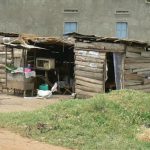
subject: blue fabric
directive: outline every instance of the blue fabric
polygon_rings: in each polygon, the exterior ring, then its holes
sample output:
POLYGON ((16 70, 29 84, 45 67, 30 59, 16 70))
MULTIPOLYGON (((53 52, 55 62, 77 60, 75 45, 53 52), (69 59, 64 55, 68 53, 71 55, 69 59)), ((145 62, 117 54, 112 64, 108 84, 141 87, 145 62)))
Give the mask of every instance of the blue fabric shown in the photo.
MULTIPOLYGON (((122 82, 121 84, 122 78, 122 64, 123 54, 117 53, 113 53, 114 67, 115 77, 116 89, 118 90, 122 88, 122 82)), ((117 38, 122 38, 120 39, 124 38, 127 38, 128 36, 128 24, 125 22, 117 22, 116 27, 116 34, 117 38)))

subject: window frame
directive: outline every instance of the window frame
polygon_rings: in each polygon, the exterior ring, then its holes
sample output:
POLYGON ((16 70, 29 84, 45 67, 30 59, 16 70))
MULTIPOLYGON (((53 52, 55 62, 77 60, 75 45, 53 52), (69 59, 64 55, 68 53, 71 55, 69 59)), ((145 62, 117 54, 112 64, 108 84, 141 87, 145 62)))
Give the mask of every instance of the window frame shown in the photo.
MULTIPOLYGON (((76 32, 78 32, 78 22, 76 21, 64 21, 63 24, 63 34, 67 34, 69 33, 65 33, 65 23, 76 23, 76 32)), ((70 33, 72 33, 71 31, 70 33)))
POLYGON ((121 38, 117 36, 117 30, 118 32, 117 28, 117 24, 121 23, 125 23, 127 28, 126 29, 126 35, 127 33, 126 37, 123 37, 123 39, 128 38, 129 35, 128 30, 129 32, 128 27, 128 22, 126 21, 117 21, 116 24, 116 37, 119 38, 121 38))

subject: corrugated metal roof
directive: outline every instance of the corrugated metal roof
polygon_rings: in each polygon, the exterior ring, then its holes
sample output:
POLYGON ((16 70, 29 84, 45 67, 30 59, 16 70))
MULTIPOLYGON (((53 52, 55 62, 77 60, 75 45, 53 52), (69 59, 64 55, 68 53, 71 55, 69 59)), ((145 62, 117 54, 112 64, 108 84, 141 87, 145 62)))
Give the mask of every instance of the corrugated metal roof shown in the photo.
POLYGON ((70 40, 65 38, 51 37, 41 37, 34 35, 23 34, 16 38, 14 39, 13 37, 12 39, 10 38, 6 40, 4 36, 4 38, 3 43, 8 46, 13 47, 23 48, 30 49, 43 49, 48 50, 48 48, 44 48, 52 45, 63 46, 61 47, 66 46, 71 46, 75 43, 70 40))
POLYGON ((70 34, 66 34, 66 36, 72 37, 76 39, 76 41, 85 42, 105 42, 114 43, 118 43, 130 45, 136 45, 144 47, 150 47, 150 42, 142 41, 142 40, 126 39, 121 39, 114 37, 103 37, 92 35, 84 35, 76 33, 68 33, 70 34))
POLYGON ((45 50, 47 49, 43 48, 31 45, 25 44, 15 44, 7 43, 3 43, 7 46, 12 47, 20 49, 29 49, 27 50, 36 49, 41 49, 45 50))
MULTIPOLYGON (((118 43, 129 45, 145 47, 150 47, 150 42, 146 41, 130 39, 121 39, 114 37, 105 37, 93 35, 86 35, 75 33, 70 33, 65 35, 65 37, 41 37, 36 35, 30 34, 19 34, 21 35, 14 33, 6 33, 0 32, 0 35, 5 36, 3 37, 16 37, 15 40, 12 38, 13 40, 9 42, 10 47, 11 46, 15 46, 13 44, 16 46, 23 45, 21 46, 28 49, 32 49, 36 47, 37 49, 39 48, 43 49, 42 48, 43 45, 47 46, 50 45, 69 46, 73 46, 75 43, 75 41, 86 42, 101 42, 116 43, 120 44, 118 43), (42 46, 38 46, 41 44, 42 46)), ((7 44, 8 46, 8 43, 4 43, 7 44)))
POLYGON ((19 37, 19 34, 15 33, 10 33, 0 32, 0 36, 9 37, 19 37))

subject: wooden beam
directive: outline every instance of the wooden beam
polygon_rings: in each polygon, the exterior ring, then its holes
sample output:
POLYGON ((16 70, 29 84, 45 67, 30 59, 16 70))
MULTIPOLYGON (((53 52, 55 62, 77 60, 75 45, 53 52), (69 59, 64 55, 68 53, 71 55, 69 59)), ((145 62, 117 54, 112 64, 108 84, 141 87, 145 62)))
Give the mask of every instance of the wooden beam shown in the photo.
POLYGON ((150 63, 150 58, 147 58, 142 57, 138 58, 125 58, 125 63, 150 63))
POLYGON ((140 53, 136 53, 130 52, 127 51, 126 53, 126 57, 133 58, 137 58, 141 57, 141 54, 140 53))
MULTIPOLYGON (((6 60, 5 62, 5 58, 1 58, 0 61, 1 64, 5 64, 6 60)), ((7 63, 9 64, 13 61, 11 59, 7 59, 7 63)))
POLYGON ((75 79, 83 81, 90 83, 96 84, 100 85, 98 84, 102 85, 103 83, 103 81, 101 80, 97 80, 89 78, 79 76, 75 76, 75 79))
POLYGON ((126 86, 127 89, 133 89, 137 90, 148 89, 150 88, 150 84, 146 84, 148 85, 142 85, 130 86, 126 86))
POLYGON ((2 73, 4 74, 0 74, 0 78, 3 79, 7 78, 6 77, 6 73, 2 73))
POLYGON ((126 74, 125 72, 125 80, 128 80, 126 81, 131 80, 143 80, 144 76, 135 74, 126 74))
POLYGON ((125 64, 125 69, 134 69, 145 68, 149 68, 150 67, 150 63, 133 63, 129 64, 125 64))
POLYGON ((141 52, 141 56, 150 58, 150 52, 141 52))
POLYGON ((142 72, 137 72, 138 75, 150 76, 150 71, 144 71, 142 72))
MULTIPOLYGON (((6 55, 6 52, 0 52, 0 55, 6 55)), ((11 55, 11 52, 7 52, 7 55, 11 55)))
POLYGON ((143 51, 144 51, 146 50, 142 47, 139 47, 127 46, 126 51, 131 52, 139 52, 139 53, 143 51))
POLYGON ((143 81, 139 80, 141 81, 137 80, 125 80, 124 83, 125 86, 140 85, 141 85, 143 81))
POLYGON ((75 88, 78 89, 88 92, 90 92, 99 93, 103 91, 103 89, 98 89, 97 87, 97 89, 89 87, 88 87, 81 85, 76 85, 75 88))
POLYGON ((91 72, 96 73, 103 73, 103 68, 100 69, 98 68, 87 67, 87 66, 76 65, 75 68, 75 70, 86 71, 86 72, 90 72, 93 73, 91 72))
POLYGON ((0 83, 5 83, 6 85, 6 78, 2 79, 0 77, 0 83))
POLYGON ((150 79, 144 79, 143 83, 146 84, 150 84, 150 79))
POLYGON ((99 80, 103 80, 103 73, 94 73, 83 71, 76 70, 75 72, 75 76, 80 76, 89 78, 99 80))
POLYGON ((105 64, 101 63, 97 63, 87 62, 77 61, 76 59, 75 64, 78 65, 85 66, 93 68, 103 68, 103 65, 105 64))
POLYGON ((76 48, 74 52, 75 52, 75 57, 76 55, 81 56, 89 57, 101 59, 105 59, 105 57, 102 53, 101 55, 100 52, 92 51, 93 50, 89 51, 84 50, 86 49, 76 50, 76 48))
POLYGON ((96 90, 98 89, 101 90, 103 89, 103 84, 92 83, 80 80, 81 79, 76 79, 75 84, 75 86, 80 85, 87 87, 92 88, 96 90))
POLYGON ((75 58, 75 60, 85 62, 97 63, 101 63, 104 62, 104 59, 96 58, 91 57, 87 56, 86 57, 84 56, 80 56, 76 55, 75 58))
POLYGON ((149 68, 145 68, 135 69, 134 68, 132 72, 134 73, 135 72, 139 72, 150 71, 150 66, 149 68))
POLYGON ((88 92, 78 89, 76 89, 75 93, 76 91, 77 95, 85 95, 87 97, 92 97, 98 94, 99 93, 89 92, 88 92))
POLYGON ((0 69, 0 74, 5 74, 5 70, 4 69, 0 69))
POLYGON ((0 64, 0 68, 4 68, 6 66, 4 64, 0 64))
POLYGON ((96 42, 88 43, 78 42, 75 44, 75 48, 84 48, 88 50, 88 49, 91 50, 89 49, 94 49, 95 51, 108 52, 125 52, 125 45, 123 44, 107 43, 103 42, 96 42))

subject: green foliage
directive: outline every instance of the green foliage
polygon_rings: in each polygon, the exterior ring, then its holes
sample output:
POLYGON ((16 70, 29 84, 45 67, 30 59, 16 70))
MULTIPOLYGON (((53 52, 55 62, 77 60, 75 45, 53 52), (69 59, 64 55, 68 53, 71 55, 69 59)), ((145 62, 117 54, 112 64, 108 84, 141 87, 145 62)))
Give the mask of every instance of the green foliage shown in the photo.
POLYGON ((44 141, 51 144, 59 145, 75 149, 90 150, 110 150, 121 150, 131 149, 148 150, 150 147, 150 143, 141 142, 136 139, 137 129, 142 125, 150 123, 150 95, 143 93, 130 90, 125 90, 121 91, 115 91, 108 94, 100 94, 91 99, 85 100, 78 100, 80 99, 63 101, 58 103, 36 111, 32 112, 11 113, 5 114, 0 114, 0 127, 8 128, 20 133, 25 136, 31 137, 40 141, 44 141))

